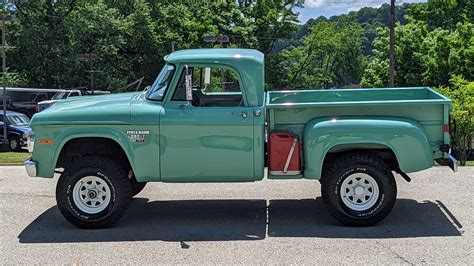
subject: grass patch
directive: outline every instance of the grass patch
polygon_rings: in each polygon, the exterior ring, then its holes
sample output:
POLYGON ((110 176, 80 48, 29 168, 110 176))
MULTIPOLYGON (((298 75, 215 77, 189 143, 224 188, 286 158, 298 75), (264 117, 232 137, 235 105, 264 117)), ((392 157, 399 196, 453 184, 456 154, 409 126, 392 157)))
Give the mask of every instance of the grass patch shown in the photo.
POLYGON ((25 152, 0 152, 0 164, 21 164, 27 159, 30 157, 31 157, 31 153, 25 152))

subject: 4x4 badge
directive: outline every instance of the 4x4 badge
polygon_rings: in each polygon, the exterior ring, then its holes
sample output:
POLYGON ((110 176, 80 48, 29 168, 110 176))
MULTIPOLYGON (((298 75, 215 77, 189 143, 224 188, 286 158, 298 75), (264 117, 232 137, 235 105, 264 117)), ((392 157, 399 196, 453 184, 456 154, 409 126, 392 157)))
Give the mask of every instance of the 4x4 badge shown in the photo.
POLYGON ((149 136, 149 130, 127 130, 127 134, 130 141, 136 143, 141 143, 145 142, 145 139, 148 134, 149 136))

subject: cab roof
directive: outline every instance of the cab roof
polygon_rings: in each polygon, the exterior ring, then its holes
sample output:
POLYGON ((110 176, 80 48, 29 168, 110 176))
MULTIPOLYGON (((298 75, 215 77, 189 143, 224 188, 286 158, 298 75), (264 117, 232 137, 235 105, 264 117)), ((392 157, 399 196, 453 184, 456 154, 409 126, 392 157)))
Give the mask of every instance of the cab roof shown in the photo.
POLYGON ((223 63, 231 60, 235 62, 237 58, 240 62, 244 61, 248 61, 246 62, 251 63, 262 65, 264 64, 264 55, 260 52, 256 50, 250 49, 216 48, 218 49, 194 49, 182 50, 174 52, 164 57, 165 61, 172 63, 175 62, 219 62, 223 63))

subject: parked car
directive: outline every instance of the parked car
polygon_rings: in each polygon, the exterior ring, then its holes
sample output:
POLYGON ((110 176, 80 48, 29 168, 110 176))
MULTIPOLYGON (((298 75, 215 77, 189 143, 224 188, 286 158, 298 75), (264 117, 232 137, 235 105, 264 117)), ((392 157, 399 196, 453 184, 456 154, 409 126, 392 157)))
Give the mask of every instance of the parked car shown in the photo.
POLYGON ((36 112, 40 112, 46 109, 51 106, 58 101, 67 99, 71 97, 86 96, 90 95, 97 95, 110 94, 110 92, 108 91, 96 91, 92 94, 92 92, 88 90, 84 90, 74 89, 72 90, 65 90, 58 92, 49 100, 42 101, 37 103, 36 108, 36 112))
POLYGON ((243 49, 203 49, 178 51, 165 57, 166 64, 150 88, 142 92, 126 93, 61 101, 33 117, 31 124, 34 132, 29 139, 34 155, 24 163, 28 175, 50 178, 58 171, 63 171, 57 183, 56 199, 59 210, 70 223, 82 228, 101 228, 111 226, 122 217, 133 196, 140 192, 147 182, 252 182, 264 179, 264 167, 268 165, 268 179, 304 179, 320 181, 322 198, 331 215, 343 224, 351 226, 369 226, 381 221, 389 214, 396 201, 397 191, 394 172, 410 182, 408 174, 433 167, 435 161, 456 171, 458 162, 450 155, 449 111, 451 100, 427 87, 409 88, 281 91, 264 92, 264 55, 258 51, 243 49))
MULTIPOLYGON (((30 119, 24 114, 16 112, 11 111, 7 111, 7 137, 9 145, 11 151, 19 151, 27 148, 27 136, 31 129, 29 125, 30 119)), ((4 128, 3 112, 0 112, 0 139, 3 144, 3 126, 4 128)))
MULTIPOLYGON (((31 118, 36 112, 36 107, 37 103, 46 100, 50 99, 56 93, 62 91, 57 89, 49 89, 27 88, 20 88, 6 87, 7 97, 7 109, 11 111, 22 113, 26 115, 31 118)), ((4 90, 0 89, 0 99, 4 98, 3 97, 3 91, 4 90)), ((0 109, 3 108, 3 103, 4 102, 0 101, 0 109)))

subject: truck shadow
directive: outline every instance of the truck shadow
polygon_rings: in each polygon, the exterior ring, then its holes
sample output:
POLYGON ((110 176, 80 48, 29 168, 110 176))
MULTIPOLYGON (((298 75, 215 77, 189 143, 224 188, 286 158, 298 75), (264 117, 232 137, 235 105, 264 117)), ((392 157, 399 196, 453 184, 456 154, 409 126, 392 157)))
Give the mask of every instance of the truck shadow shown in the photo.
POLYGON ((135 198, 123 220, 115 228, 96 230, 80 230, 68 223, 61 215, 56 206, 45 211, 23 230, 18 236, 21 243, 56 243, 79 242, 140 241, 154 240, 171 241, 181 241, 181 247, 186 247, 185 241, 261 240, 267 237, 302 237, 371 239, 372 238, 398 238, 444 236, 462 236, 462 226, 444 205, 439 201, 418 202, 410 199, 399 199, 390 215, 376 226, 363 228, 343 227, 330 217, 324 206, 321 198, 297 200, 270 200, 267 207, 267 200, 204 200, 158 201, 150 202, 144 198, 135 198))

